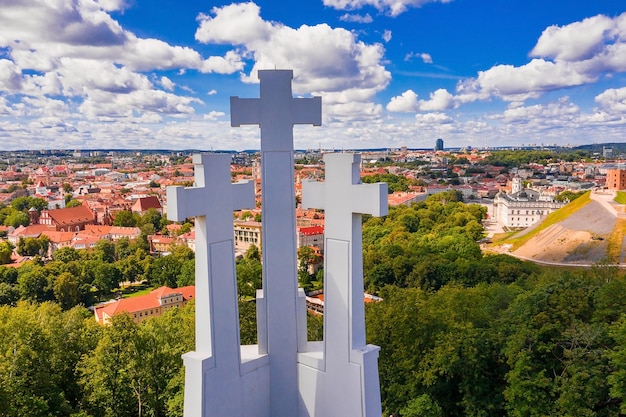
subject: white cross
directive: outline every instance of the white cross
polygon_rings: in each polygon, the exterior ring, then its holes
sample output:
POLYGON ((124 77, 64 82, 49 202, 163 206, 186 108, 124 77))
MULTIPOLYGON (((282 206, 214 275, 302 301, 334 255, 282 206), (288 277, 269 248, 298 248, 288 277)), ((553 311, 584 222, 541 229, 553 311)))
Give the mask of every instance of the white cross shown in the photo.
MULTIPOLYGON (((226 154, 195 154, 193 158, 195 187, 167 187, 167 215, 169 220, 182 221, 187 218, 195 217, 196 248, 195 266, 196 328, 196 351, 185 355, 186 376, 185 399, 185 417, 206 417, 210 411, 206 408, 211 403, 203 398, 209 388, 232 381, 231 389, 240 390, 235 381, 239 378, 240 366, 240 344, 235 261, 234 256, 233 210, 253 208, 255 203, 253 182, 231 183, 230 168, 231 155, 226 154), (204 379, 208 370, 215 370, 219 375, 204 379)), ((219 390, 213 390, 214 395, 219 396, 219 390)))
POLYGON ((258 74, 260 81, 260 98, 244 99, 237 97, 231 97, 231 126, 236 127, 255 124, 261 127, 261 151, 267 151, 286 150, 293 151, 293 124, 312 124, 316 126, 321 126, 321 97, 297 98, 292 98, 291 82, 293 75, 292 70, 260 70, 258 74))
POLYGON ((302 207, 307 208, 317 208, 325 210, 324 295, 324 328, 323 357, 321 369, 316 370, 301 365, 302 381, 321 388, 315 396, 311 396, 302 388, 307 406, 326 416, 379 416, 381 412, 377 365, 376 361, 378 347, 366 345, 365 336, 361 214, 382 216, 388 213, 387 183, 360 184, 359 165, 361 155, 349 154, 328 154, 324 156, 326 182, 302 181, 302 207))
POLYGON ((259 327, 259 350, 270 356, 270 407, 274 416, 296 416, 298 412, 297 366, 296 357, 298 349, 297 298, 297 259, 296 255, 293 124, 321 125, 321 97, 293 98, 291 87, 293 72, 289 70, 263 70, 258 73, 260 81, 260 99, 242 99, 231 96, 231 125, 258 124, 261 130, 262 206, 263 211, 262 224, 263 290, 258 305, 266 307, 258 315, 259 327))

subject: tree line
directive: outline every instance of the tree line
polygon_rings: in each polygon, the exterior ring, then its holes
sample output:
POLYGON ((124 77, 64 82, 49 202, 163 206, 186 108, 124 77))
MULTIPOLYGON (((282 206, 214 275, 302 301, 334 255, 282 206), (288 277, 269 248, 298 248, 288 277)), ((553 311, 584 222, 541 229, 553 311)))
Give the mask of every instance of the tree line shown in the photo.
MULTIPOLYGON (((384 415, 434 417, 620 416, 626 414, 626 279, 616 268, 600 265, 590 269, 570 270, 542 267, 507 256, 482 254, 478 242, 484 233, 479 221, 485 216, 484 207, 460 203, 456 192, 431 195, 425 202, 392 208, 384 218, 363 217, 364 286, 383 300, 366 304, 367 342, 381 346, 379 368, 384 415)), ((17 269, 0 268, 1 281, 13 281, 20 297, 0 308, 0 416, 53 416, 98 417, 121 416, 181 416, 184 376, 180 354, 193 349, 193 303, 136 325, 127 315, 116 316, 110 326, 100 328, 89 311, 67 291, 68 299, 55 297, 54 282, 80 281, 83 274, 94 298, 105 296, 95 278, 110 274, 95 273, 102 262, 128 275, 150 280, 154 286, 193 283, 193 254, 181 248, 164 258, 145 257, 140 242, 123 242, 103 244, 79 256, 70 250, 62 251, 55 260, 43 266, 34 262, 17 269)), ((253 248, 237 262, 242 344, 256 342, 255 305, 250 301, 262 280, 259 248, 253 248)), ((309 316, 309 338, 318 341, 322 333, 320 317, 309 316)))

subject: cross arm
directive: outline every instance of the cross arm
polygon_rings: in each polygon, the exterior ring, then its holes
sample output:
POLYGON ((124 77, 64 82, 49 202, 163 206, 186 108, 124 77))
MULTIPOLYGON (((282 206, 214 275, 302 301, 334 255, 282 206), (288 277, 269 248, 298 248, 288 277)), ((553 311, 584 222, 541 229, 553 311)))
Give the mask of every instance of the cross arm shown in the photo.
POLYGON ((317 208, 318 209, 325 209, 326 198, 325 195, 326 191, 325 187, 325 183, 306 179, 308 180, 302 180, 302 198, 301 205, 303 209, 317 208))
POLYGON ((260 100, 255 98, 248 98, 230 97, 231 119, 231 127, 238 127, 242 125, 257 124, 261 124, 261 117, 260 100))
POLYGON ((368 184, 360 184, 356 185, 351 194, 351 202, 354 213, 369 214, 375 217, 384 216, 388 214, 388 185, 384 182, 378 182, 380 183, 368 184))
POLYGON ((188 188, 181 186, 169 186, 166 191, 167 201, 167 218, 171 221, 182 221, 188 218, 204 215, 195 211, 200 207, 202 207, 203 192, 203 188, 188 188))
POLYGON ((233 199, 233 210, 251 209, 255 208, 256 203, 255 198, 254 185, 254 181, 248 180, 243 180, 236 183, 232 184, 233 199))
POLYGON ((311 124, 315 126, 321 126, 322 123, 321 118, 321 107, 322 101, 320 96, 309 98, 302 98, 294 99, 292 109, 292 117, 293 124, 311 124))

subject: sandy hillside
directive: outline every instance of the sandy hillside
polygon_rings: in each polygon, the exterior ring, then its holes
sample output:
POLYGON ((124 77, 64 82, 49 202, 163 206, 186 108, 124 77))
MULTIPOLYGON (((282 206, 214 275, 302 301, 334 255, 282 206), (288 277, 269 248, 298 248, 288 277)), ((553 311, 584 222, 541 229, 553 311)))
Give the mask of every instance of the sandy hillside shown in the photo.
POLYGON ((607 241, 617 221, 616 214, 600 202, 592 200, 591 202, 562 222, 555 224, 540 232, 520 248, 513 252, 517 256, 547 262, 582 264, 589 264, 598 262, 606 258, 607 241))

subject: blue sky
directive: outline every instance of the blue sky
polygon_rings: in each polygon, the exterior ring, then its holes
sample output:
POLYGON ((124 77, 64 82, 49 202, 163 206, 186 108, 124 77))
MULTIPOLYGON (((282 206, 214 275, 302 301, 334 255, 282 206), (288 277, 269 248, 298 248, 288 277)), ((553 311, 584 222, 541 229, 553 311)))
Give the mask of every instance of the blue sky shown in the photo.
POLYGON ((240 3, 186 0, 0 0, 0 150, 27 149, 258 149, 260 135, 256 126, 230 128, 229 96, 258 97, 258 69, 292 69, 294 96, 322 96, 323 126, 296 126, 294 135, 296 148, 354 149, 389 147, 431 148, 439 137, 450 147, 546 144, 570 145, 626 141, 626 3, 620 0, 305 0, 301 1, 271 0, 240 3))

